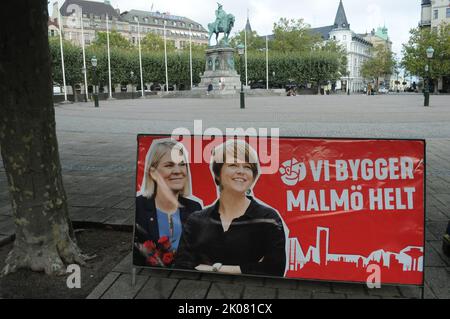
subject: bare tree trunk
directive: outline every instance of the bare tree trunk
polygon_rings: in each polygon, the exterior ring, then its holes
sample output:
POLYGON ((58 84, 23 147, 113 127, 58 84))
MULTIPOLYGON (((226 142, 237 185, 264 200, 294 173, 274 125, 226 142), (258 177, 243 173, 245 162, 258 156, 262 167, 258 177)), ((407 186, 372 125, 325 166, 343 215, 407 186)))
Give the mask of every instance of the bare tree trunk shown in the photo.
POLYGON ((68 213, 65 191, 63 187, 55 126, 55 117, 52 98, 52 85, 48 39, 48 23, 47 0, 17 0, 3 2, 0 14, 0 55, 1 59, 0 72, 0 137, 1 153, 6 171, 13 211, 13 216, 16 226, 16 237, 12 251, 8 255, 3 275, 21 268, 27 268, 37 271, 44 271, 48 274, 61 274, 65 272, 65 264, 72 263, 83 264, 85 260, 76 243, 68 213))

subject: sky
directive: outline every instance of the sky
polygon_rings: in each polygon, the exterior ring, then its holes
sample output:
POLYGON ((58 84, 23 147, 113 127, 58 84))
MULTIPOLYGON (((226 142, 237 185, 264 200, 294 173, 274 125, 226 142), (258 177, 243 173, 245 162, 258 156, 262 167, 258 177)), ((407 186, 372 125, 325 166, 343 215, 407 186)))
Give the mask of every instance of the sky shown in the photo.
MULTIPOLYGON (((232 13, 236 18, 235 26, 232 33, 244 28, 248 14, 252 28, 260 35, 272 34, 273 24, 281 18, 296 19, 302 19, 313 27, 332 25, 339 5, 339 0, 285 0, 281 1, 271 0, 221 0, 220 2, 227 13, 232 13)), ((421 11, 420 0, 343 0, 343 2, 350 28, 357 33, 369 32, 374 28, 385 25, 388 29, 389 35, 393 44, 393 50, 400 58, 402 44, 407 42, 409 38, 409 30, 418 26, 421 11)), ((119 8, 121 12, 134 9, 150 11, 153 6, 153 11, 168 12, 173 15, 184 16, 200 23, 206 28, 207 24, 214 21, 215 17, 214 13, 217 7, 217 0, 110 0, 111 5, 115 8, 119 8)), ((50 0, 49 9, 51 15, 51 5, 54 1, 50 0)), ((59 0, 61 5, 65 1, 59 0)))

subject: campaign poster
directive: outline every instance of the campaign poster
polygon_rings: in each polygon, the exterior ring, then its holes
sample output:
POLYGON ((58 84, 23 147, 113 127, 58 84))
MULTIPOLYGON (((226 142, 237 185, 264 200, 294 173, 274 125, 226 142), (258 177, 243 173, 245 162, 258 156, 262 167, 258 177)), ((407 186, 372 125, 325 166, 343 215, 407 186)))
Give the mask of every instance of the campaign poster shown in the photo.
POLYGON ((176 139, 163 135, 139 135, 136 174, 136 219, 134 241, 133 264, 137 266, 249 275, 365 283, 372 272, 378 270, 381 284, 423 285, 424 255, 425 146, 425 140, 281 138, 260 137, 252 138, 189 136, 176 139), (230 144, 236 149, 244 145, 245 156, 239 164, 219 164, 217 158, 233 157, 236 152, 228 152, 230 144), (240 202, 247 204, 239 215, 230 217, 225 213, 240 202), (166 155, 170 150, 172 158, 166 155), (177 146, 177 152, 171 152, 177 146))

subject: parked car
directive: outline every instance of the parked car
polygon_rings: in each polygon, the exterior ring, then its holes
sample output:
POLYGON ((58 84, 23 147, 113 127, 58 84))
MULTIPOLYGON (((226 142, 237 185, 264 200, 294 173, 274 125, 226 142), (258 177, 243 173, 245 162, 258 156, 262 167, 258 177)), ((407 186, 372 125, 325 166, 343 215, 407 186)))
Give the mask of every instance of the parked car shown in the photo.
POLYGON ((152 92, 153 91, 161 91, 161 85, 159 83, 156 83, 152 84, 150 88, 152 92))
POLYGON ((286 92, 288 92, 292 90, 295 90, 293 91, 297 90, 298 86, 298 84, 293 82, 288 82, 290 83, 285 84, 285 88, 286 92))
POLYGON ((385 87, 381 87, 378 89, 378 93, 385 94, 386 94, 390 91, 385 87))
MULTIPOLYGON (((150 91, 146 85, 144 85, 144 92, 150 92, 150 91)), ((142 91, 141 86, 142 85, 138 85, 136 89, 136 91, 142 91)))
POLYGON ((253 89, 266 89, 266 85, 265 81, 261 80, 253 82, 250 84, 250 88, 253 89))

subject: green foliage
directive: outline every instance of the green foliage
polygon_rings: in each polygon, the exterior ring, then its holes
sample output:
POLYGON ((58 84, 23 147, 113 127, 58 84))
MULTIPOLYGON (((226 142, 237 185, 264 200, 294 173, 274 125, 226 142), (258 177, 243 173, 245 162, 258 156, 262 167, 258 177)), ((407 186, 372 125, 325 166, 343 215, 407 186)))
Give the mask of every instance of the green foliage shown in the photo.
MULTIPOLYGON (((259 36, 256 31, 252 31, 251 33, 247 31, 247 43, 248 51, 254 51, 258 50, 265 49, 266 45, 265 42, 265 38, 259 36)), ((231 38, 230 42, 230 46, 233 47, 237 47, 238 44, 244 44, 245 42, 245 30, 240 31, 242 32, 237 33, 231 38)))
POLYGON ((368 79, 376 79, 376 85, 378 85, 378 79, 385 76, 393 73, 394 68, 396 64, 393 53, 384 46, 383 45, 379 45, 374 48, 373 57, 363 63, 361 68, 361 72, 364 77, 368 79))
POLYGON ((269 45, 269 49, 271 49, 282 52, 304 52, 309 51, 323 41, 320 36, 315 34, 310 31, 310 26, 304 23, 304 19, 297 19, 299 20, 282 18, 276 23, 275 22, 273 28, 274 40, 269 45))
MULTIPOLYGON (((340 75, 340 65, 339 56, 337 53, 322 51, 323 52, 297 53, 286 53, 272 52, 269 56, 269 83, 271 87, 282 87, 289 82, 294 82, 305 85, 308 83, 318 86, 329 81, 334 81, 338 79, 340 75)), ((249 52, 248 59, 248 78, 250 82, 262 81, 266 81, 266 62, 265 53, 261 52, 249 52)), ((238 56, 236 56, 236 69, 240 71, 240 61, 238 56)), ((241 74, 241 80, 245 80, 244 74, 241 74)))
MULTIPOLYGON (((109 34, 109 38, 110 48, 115 48, 130 49, 133 47, 129 40, 116 31, 111 31, 109 34)), ((100 47, 108 46, 107 45, 107 33, 105 32, 97 32, 97 36, 95 41, 93 42, 93 46, 100 47)))
MULTIPOLYGON (((143 51, 163 51, 164 49, 164 39, 158 35, 154 33, 147 33, 145 37, 141 40, 141 47, 143 51)), ((174 42, 170 40, 166 41, 167 52, 174 52, 176 49, 174 42)))
POLYGON ((450 73, 450 25, 442 24, 437 31, 427 28, 417 28, 410 30, 410 38, 408 42, 403 45, 403 58, 401 64, 410 74, 425 77, 426 75, 425 67, 428 63, 426 52, 427 48, 431 46, 435 50, 430 70, 432 79, 442 76, 448 76, 450 73))
MULTIPOLYGON (((274 50, 269 50, 269 82, 271 87, 282 87, 291 80, 301 84, 310 83, 317 86, 337 79, 341 76, 342 52, 338 46, 327 45, 304 52, 278 52, 274 50)), ((112 47, 110 51, 111 55, 111 73, 113 85, 134 83, 136 85, 140 83, 139 55, 137 48, 127 49, 112 47), (132 79, 131 71, 135 72, 132 79)), ((168 54, 168 75, 170 84, 175 84, 179 87, 189 88, 190 84, 189 53, 189 46, 182 51, 171 50, 168 54)), ((165 83, 165 67, 163 50, 151 50, 147 49, 142 51, 143 77, 145 83, 165 83)), ((108 62, 106 46, 89 46, 86 50, 87 71, 89 84, 93 83, 94 77, 93 68, 91 64, 91 58, 95 55, 97 59, 97 78, 100 86, 108 86, 108 62)), ((64 44, 66 76, 68 85, 75 85, 84 81, 82 71, 82 49, 65 42, 64 44)), ((258 50, 248 50, 248 73, 249 81, 266 81, 266 53, 258 50)), ((204 47, 193 46, 193 83, 199 83, 205 67, 205 58, 204 47)), ((55 39, 50 39, 50 46, 53 62, 53 74, 55 82, 62 83, 60 51, 59 46, 59 41, 55 39)), ((240 71, 240 58, 235 54, 236 70, 240 71)))
MULTIPOLYGON (((64 60, 66 83, 69 86, 73 86, 76 84, 81 82, 83 78, 82 69, 83 65, 82 58, 82 49, 72 44, 68 41, 63 41, 64 60)), ((60 41, 58 37, 54 37, 49 39, 49 45, 50 53, 52 57, 52 77, 54 82, 63 85, 63 76, 62 69, 61 56, 60 41)))

